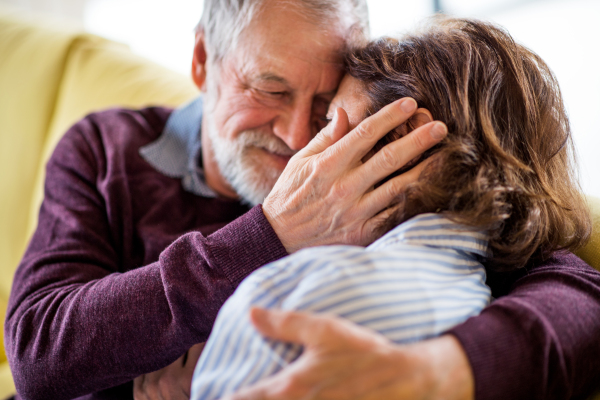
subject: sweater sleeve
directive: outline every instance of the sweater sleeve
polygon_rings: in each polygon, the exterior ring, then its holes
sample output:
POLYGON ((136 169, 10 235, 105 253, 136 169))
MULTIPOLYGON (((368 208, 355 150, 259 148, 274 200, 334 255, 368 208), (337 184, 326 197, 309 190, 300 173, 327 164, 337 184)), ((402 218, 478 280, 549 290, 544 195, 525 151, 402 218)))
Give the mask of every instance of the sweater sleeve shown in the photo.
POLYGON ((600 381, 600 363, 598 359, 598 340, 600 336, 600 273, 596 271, 572 254, 560 253, 544 264, 534 268, 515 282, 510 293, 497 299, 478 316, 470 319, 450 331, 460 341, 468 356, 475 379, 475 396, 477 400, 507 399, 516 400, 585 398, 600 381))
POLYGON ((108 220, 108 208, 119 202, 108 203, 99 193, 99 183, 96 148, 82 132, 88 129, 83 121, 66 134, 48 164, 44 201, 40 211, 38 227, 15 275, 5 326, 6 348, 18 393, 24 399, 69 399, 123 384, 138 376, 168 366, 194 344, 206 340, 219 308, 244 277, 260 266, 286 255, 285 250, 258 206, 209 236, 192 231, 178 238, 161 253, 157 262, 134 269, 122 267, 122 249, 108 220))

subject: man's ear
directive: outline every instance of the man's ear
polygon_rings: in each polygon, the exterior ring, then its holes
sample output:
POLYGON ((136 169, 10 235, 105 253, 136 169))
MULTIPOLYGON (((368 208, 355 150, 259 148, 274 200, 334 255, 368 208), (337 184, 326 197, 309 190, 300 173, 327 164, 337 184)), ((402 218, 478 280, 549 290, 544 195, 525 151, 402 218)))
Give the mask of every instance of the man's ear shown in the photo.
POLYGON ((200 30, 195 34, 195 43, 193 56, 192 63, 192 69, 191 73, 193 81, 200 90, 204 90, 204 84, 206 80, 206 68, 207 56, 205 43, 204 36, 204 32, 200 30))
POLYGON ((422 126, 428 123, 433 121, 433 117, 429 110, 422 108, 418 108, 413 116, 408 121, 409 128, 408 130, 409 132, 422 126))

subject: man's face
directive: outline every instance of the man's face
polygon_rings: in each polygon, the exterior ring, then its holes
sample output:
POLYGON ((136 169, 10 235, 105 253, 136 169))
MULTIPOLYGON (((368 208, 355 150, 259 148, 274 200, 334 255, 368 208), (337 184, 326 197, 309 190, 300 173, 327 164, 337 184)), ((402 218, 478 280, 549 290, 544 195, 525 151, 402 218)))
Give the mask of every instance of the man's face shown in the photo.
POLYGON ((342 75, 341 54, 344 44, 342 34, 332 27, 326 30, 310 23, 295 10, 269 5, 242 34, 237 48, 225 57, 220 66, 207 67, 205 111, 202 129, 203 159, 208 184, 219 193, 229 197, 240 197, 252 204, 260 203, 268 194, 292 155, 305 146, 326 125, 324 118, 342 75))

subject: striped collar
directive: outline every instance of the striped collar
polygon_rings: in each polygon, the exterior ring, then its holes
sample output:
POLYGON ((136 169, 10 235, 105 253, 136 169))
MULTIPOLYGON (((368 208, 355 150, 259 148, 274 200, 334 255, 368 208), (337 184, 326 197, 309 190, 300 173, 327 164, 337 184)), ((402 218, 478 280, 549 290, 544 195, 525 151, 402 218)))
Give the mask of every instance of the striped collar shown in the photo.
POLYGON ((448 219, 440 214, 430 213, 418 215, 404 222, 393 229, 369 246, 366 249, 376 251, 390 248, 398 245, 405 244, 435 248, 451 248, 457 251, 478 256, 489 258, 491 254, 488 247, 488 235, 461 225, 448 219))
POLYGON ((183 189, 199 196, 213 198, 218 196, 207 184, 201 161, 201 144, 200 137, 202 118, 202 98, 198 97, 192 101, 174 110, 167 120, 164 130, 158 139, 151 143, 140 148, 139 152, 141 156, 157 170, 167 176, 174 178, 181 178, 183 189))

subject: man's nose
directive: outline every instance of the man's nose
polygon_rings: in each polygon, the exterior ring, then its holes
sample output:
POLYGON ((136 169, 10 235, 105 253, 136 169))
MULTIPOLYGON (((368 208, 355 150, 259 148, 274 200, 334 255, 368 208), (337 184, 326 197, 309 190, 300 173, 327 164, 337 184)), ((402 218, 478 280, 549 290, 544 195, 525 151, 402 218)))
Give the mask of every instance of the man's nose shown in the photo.
POLYGON ((298 151, 307 145, 314 136, 312 120, 312 105, 307 106, 296 106, 277 118, 274 124, 273 129, 274 134, 285 142, 290 149, 298 151))

